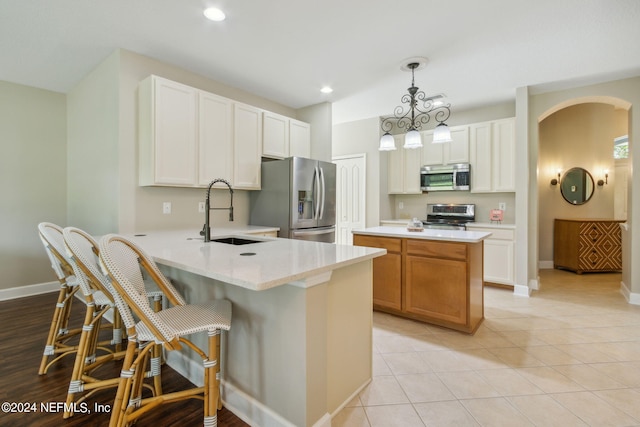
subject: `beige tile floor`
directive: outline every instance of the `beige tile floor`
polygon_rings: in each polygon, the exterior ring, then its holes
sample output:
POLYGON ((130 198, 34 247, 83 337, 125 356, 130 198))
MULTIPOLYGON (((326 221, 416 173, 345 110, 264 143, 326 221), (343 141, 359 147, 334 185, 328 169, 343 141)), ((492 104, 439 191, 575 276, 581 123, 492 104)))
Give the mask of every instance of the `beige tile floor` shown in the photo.
POLYGON ((540 270, 541 289, 528 298, 517 297, 509 290, 487 287, 485 291, 485 320, 475 335, 470 336, 374 311, 373 381, 333 419, 332 425, 349 427, 480 426, 640 426, 640 307, 627 304, 620 292, 620 274, 577 274, 556 270, 540 270))

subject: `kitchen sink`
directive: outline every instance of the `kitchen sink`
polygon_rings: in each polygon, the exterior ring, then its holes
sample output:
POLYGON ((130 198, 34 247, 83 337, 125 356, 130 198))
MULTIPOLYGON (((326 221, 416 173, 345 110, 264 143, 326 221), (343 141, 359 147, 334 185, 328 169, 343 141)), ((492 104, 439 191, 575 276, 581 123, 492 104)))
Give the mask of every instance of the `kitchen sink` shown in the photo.
POLYGON ((227 237, 223 238, 211 239, 211 242, 223 243, 227 244, 236 245, 243 245, 247 244, 260 243, 265 241, 263 240, 256 240, 234 237, 227 237))

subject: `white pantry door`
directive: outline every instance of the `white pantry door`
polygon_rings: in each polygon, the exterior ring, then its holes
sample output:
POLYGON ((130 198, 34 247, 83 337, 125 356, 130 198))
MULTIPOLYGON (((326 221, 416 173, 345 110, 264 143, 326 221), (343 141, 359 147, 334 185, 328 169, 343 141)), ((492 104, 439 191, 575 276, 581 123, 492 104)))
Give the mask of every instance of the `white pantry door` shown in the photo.
POLYGON ((356 228, 365 228, 366 196, 366 154, 357 154, 355 155, 341 156, 333 158, 333 162, 336 166, 336 244, 353 245, 353 236, 351 231, 356 228))

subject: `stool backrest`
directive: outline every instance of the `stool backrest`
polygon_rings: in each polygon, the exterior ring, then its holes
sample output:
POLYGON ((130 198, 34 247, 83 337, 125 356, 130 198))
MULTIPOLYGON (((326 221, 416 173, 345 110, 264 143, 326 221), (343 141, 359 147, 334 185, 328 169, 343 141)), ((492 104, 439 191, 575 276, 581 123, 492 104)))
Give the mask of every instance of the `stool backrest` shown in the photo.
POLYGON ((99 253, 102 267, 109 276, 113 286, 134 313, 155 336, 157 341, 164 342, 170 346, 179 347, 178 338, 175 329, 161 320, 150 305, 148 296, 144 283, 145 274, 150 277, 173 305, 186 305, 183 298, 164 275, 160 271, 154 261, 140 248, 134 243, 122 236, 110 234, 101 239, 99 245, 99 253))
POLYGON ((62 227, 52 223, 47 222, 43 222, 38 225, 39 236, 44 246, 51 263, 52 268, 61 282, 73 275, 73 270, 66 256, 64 244, 63 231, 62 227))
POLYGON ((101 270, 99 262, 99 246, 95 239, 83 230, 73 227, 66 227, 63 231, 64 242, 69 259, 82 290, 90 293, 94 290, 102 291, 107 296, 115 303, 119 311, 121 317, 126 327, 132 329, 135 325, 135 321, 129 307, 114 289, 109 279, 101 270))

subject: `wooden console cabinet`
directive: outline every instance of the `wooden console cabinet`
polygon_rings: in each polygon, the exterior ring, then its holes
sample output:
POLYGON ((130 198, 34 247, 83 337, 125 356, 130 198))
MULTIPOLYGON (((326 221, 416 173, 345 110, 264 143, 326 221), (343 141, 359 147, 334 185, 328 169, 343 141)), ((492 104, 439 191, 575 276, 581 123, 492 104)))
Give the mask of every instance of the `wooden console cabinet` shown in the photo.
POLYGON ((483 242, 472 243, 403 238, 384 237, 354 234, 354 244, 360 246, 378 247, 387 249, 387 254, 373 260, 373 309, 473 334, 484 318, 483 301, 483 242))
POLYGON ((619 224, 625 221, 617 220, 565 219, 555 219, 554 228, 554 268, 571 270, 579 274, 587 272, 621 271, 622 265, 621 230, 619 224))

